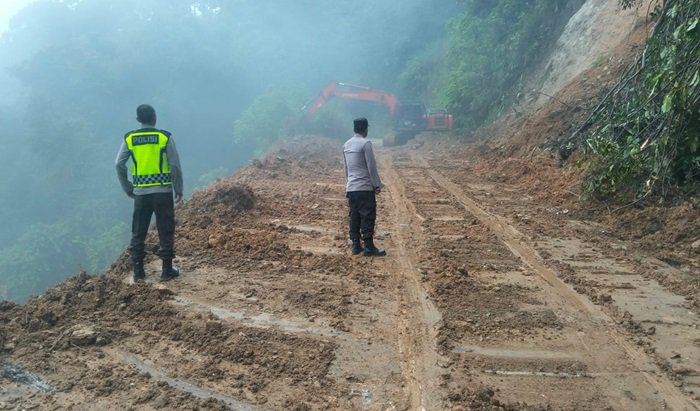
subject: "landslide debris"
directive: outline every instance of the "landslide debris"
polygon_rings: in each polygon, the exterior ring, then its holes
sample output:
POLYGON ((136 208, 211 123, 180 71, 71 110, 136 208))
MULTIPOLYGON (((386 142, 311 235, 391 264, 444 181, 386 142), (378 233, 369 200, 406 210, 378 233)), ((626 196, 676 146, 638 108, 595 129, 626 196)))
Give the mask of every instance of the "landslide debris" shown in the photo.
MULTIPOLYGON (((295 385, 324 379, 334 358, 335 343, 232 323, 203 313, 177 308, 175 291, 156 284, 130 284, 127 280, 131 265, 126 251, 105 276, 93 277, 83 273, 20 305, 7 302, 0 302, 0 354, 11 357, 24 367, 49 378, 57 387, 58 392, 93 392, 100 397, 119 398, 137 408, 144 404, 159 409, 226 409, 221 402, 180 392, 124 364, 119 366, 97 365, 80 370, 75 361, 107 363, 112 349, 128 348, 145 359, 156 359, 150 347, 208 359, 204 364, 183 362, 174 378, 181 376, 213 382, 232 381, 244 395, 261 404, 267 402, 260 392, 276 381, 283 380, 295 385), (222 362, 237 366, 221 366, 222 362)), ((191 275, 196 267, 219 264, 234 269, 258 269, 260 261, 283 261, 268 265, 281 275, 290 270, 324 267, 336 271, 340 265, 300 250, 293 250, 283 241, 286 231, 266 222, 265 213, 275 213, 274 206, 256 210, 260 201, 249 186, 230 178, 218 182, 177 208, 177 244, 186 273, 191 275)), ((320 294, 309 294, 299 290, 288 290, 286 298, 293 304, 308 309, 314 306, 343 317, 343 296, 334 297, 335 290, 320 289, 320 294)), ((152 231, 148 237, 148 249, 153 252, 149 261, 157 261, 157 234, 152 231)), ((289 400, 292 409, 305 403, 289 400)))

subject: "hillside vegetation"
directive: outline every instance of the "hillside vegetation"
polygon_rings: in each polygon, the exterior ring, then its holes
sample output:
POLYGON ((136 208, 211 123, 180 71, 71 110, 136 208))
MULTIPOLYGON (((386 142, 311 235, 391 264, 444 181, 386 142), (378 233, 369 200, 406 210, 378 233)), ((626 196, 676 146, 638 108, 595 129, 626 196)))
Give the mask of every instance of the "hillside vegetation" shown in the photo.
MULTIPOLYGON (((700 3, 668 0, 655 9, 651 17, 657 20, 656 27, 639 57, 629 66, 620 81, 610 90, 570 142, 567 148, 580 147, 588 156, 585 161, 591 171, 585 185, 586 193, 597 198, 623 202, 649 202, 668 203, 700 193, 700 86, 700 3)), ((635 7, 636 1, 622 1, 626 7, 635 7)))
POLYGON ((532 0, 528 1, 508 0, 491 1, 463 0, 463 13, 450 24, 450 42, 447 60, 446 79, 441 90, 451 111, 457 114, 458 125, 472 129, 497 118, 510 108, 521 96, 523 81, 529 71, 535 68, 553 45, 569 19, 583 4, 584 0, 532 0))

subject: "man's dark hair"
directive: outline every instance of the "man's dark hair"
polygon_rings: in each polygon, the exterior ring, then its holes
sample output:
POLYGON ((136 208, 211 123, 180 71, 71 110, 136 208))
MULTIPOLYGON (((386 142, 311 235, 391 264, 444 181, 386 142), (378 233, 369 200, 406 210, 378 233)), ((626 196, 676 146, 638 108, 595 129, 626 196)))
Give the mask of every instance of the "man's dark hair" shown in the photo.
POLYGON ((368 120, 365 118, 358 118, 353 121, 354 128, 354 132, 360 134, 365 132, 368 128, 368 120))
POLYGON ((138 106, 136 111, 137 113, 137 121, 143 124, 148 124, 152 125, 156 123, 156 114, 155 109, 151 106, 147 104, 143 104, 138 106))

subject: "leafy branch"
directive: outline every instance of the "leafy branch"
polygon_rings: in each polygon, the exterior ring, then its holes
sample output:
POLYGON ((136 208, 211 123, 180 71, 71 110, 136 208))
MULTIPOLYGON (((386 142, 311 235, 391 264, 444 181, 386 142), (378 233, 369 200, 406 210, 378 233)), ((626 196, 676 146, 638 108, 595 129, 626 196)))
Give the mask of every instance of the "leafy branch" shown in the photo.
MULTIPOLYGON (((700 190, 700 3, 668 0, 654 12, 658 20, 653 34, 648 40, 644 50, 626 71, 622 78, 607 94, 578 131, 561 144, 566 148, 574 146, 583 149, 586 154, 591 171, 584 188, 589 195, 599 198, 614 198, 626 202, 644 199, 669 200, 680 194, 690 194, 700 190)), ((623 0, 620 4, 624 7, 636 2, 623 0)))

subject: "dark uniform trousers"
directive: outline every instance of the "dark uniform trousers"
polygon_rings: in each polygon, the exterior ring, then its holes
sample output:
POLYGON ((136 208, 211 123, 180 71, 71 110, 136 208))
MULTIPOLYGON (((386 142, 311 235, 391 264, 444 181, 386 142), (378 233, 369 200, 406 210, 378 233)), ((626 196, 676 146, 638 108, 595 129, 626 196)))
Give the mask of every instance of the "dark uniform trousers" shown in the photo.
POLYGON ((132 237, 130 247, 131 258, 134 263, 142 262, 145 256, 145 240, 153 213, 156 215, 156 224, 160 242, 160 249, 158 254, 162 260, 172 260, 174 257, 174 243, 175 221, 174 202, 172 193, 154 193, 156 194, 135 195, 134 202, 134 208, 132 224, 132 237))
POLYGON ((376 216, 376 195, 374 191, 356 191, 345 193, 348 199, 349 209, 349 236, 351 240, 370 240, 373 238, 376 216))

